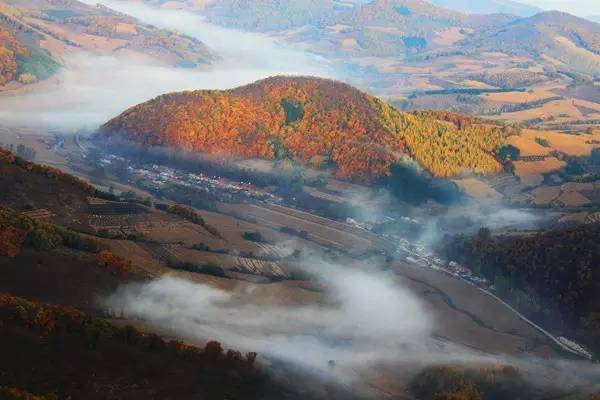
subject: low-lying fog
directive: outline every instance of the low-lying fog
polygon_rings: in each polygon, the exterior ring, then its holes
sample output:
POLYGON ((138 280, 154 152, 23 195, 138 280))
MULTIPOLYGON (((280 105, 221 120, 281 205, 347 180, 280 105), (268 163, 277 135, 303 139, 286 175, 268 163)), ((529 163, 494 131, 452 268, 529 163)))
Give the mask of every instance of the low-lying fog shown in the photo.
POLYGON ((354 368, 383 360, 393 361, 408 351, 422 352, 430 333, 431 323, 419 299, 407 290, 396 284, 392 276, 381 272, 344 267, 321 261, 313 260, 304 264, 305 269, 318 277, 327 295, 322 304, 286 306, 284 297, 259 298, 258 303, 251 292, 235 293, 168 277, 142 285, 125 286, 105 301, 107 308, 128 317, 141 318, 171 329, 190 339, 216 339, 228 346, 248 351, 254 351, 322 372, 342 372, 332 370, 331 360, 346 374, 354 368))
POLYGON ((81 52, 67 57, 65 63, 66 67, 48 82, 42 83, 37 87, 10 95, 0 96, 0 120, 2 124, 33 125, 47 125, 60 128, 95 128, 129 107, 167 92, 200 89, 228 89, 278 74, 334 77, 333 71, 325 60, 305 52, 280 45, 266 35, 247 33, 215 26, 204 21, 200 16, 181 10, 170 10, 154 8, 140 3, 100 0, 83 0, 90 4, 99 3, 135 17, 141 21, 161 28, 175 30, 196 38, 208 45, 221 59, 203 70, 195 70, 165 67, 132 60, 81 52))
POLYGON ((346 384, 373 384, 368 380, 374 368, 385 366, 392 377, 397 369, 416 375, 422 368, 434 364, 501 364, 518 366, 530 381, 546 389, 567 390, 590 390, 590 382, 596 382, 600 374, 600 369, 591 363, 562 360, 546 360, 487 354, 433 336, 436 325, 421 299, 391 273, 381 271, 374 265, 339 265, 314 257, 307 257, 302 267, 318 281, 322 289, 319 300, 305 301, 290 305, 284 291, 271 297, 254 296, 255 287, 245 285, 243 290, 226 291, 208 285, 195 283, 167 276, 147 283, 125 285, 109 297, 100 300, 106 309, 118 316, 142 320, 167 330, 177 337, 192 341, 218 340, 227 348, 258 352, 262 359, 277 359, 305 369, 310 372, 346 384))

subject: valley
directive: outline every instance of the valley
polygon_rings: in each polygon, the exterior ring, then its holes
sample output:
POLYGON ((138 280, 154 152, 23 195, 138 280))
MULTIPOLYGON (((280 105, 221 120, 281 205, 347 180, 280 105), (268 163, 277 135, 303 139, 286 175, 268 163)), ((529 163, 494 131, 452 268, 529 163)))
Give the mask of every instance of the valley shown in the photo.
MULTIPOLYGON (((101 208, 91 211, 100 202, 87 200, 77 221, 87 221, 85 228, 115 255, 131 261, 133 268, 140 277, 160 280, 165 276, 225 290, 242 303, 253 302, 271 307, 275 304, 292 309, 310 304, 328 304, 328 297, 321 283, 305 276, 303 259, 308 251, 314 257, 338 264, 353 265, 360 269, 376 267, 374 274, 381 268, 396 276, 395 282, 421 298, 428 317, 435 321, 431 334, 432 342, 426 345, 432 357, 451 360, 456 346, 464 347, 483 359, 498 354, 519 357, 525 355, 552 358, 569 353, 525 321, 522 316, 478 288, 479 283, 447 266, 447 262, 431 254, 424 239, 414 241, 414 234, 372 232, 367 228, 369 221, 356 216, 340 222, 320 216, 313 210, 302 211, 302 202, 290 207, 283 198, 246 184, 213 176, 204 184, 192 178, 196 188, 206 188, 198 198, 189 197, 189 185, 175 177, 184 170, 161 167, 152 176, 140 165, 127 163, 126 169, 131 171, 125 179, 119 177, 121 157, 109 153, 99 157, 93 155, 96 144, 75 136, 64 136, 64 144, 54 136, 35 136, 21 135, 21 142, 35 148, 36 158, 73 172, 112 193, 120 193, 141 202, 140 208, 101 208), (172 199, 197 206, 194 211, 201 218, 201 225, 161 211, 176 203, 172 199), (185 186, 186 199, 182 199, 168 188, 185 186), (143 203, 154 204, 154 209, 148 209, 143 203), (140 184, 140 176, 150 183, 140 184)), ((169 326, 141 315, 121 321, 128 311, 118 311, 110 320, 118 324, 133 324, 143 331, 167 331, 193 343, 206 343, 206 339, 191 333, 170 331, 169 326)), ((375 373, 380 384, 397 376, 409 381, 414 374, 399 373, 395 363, 363 372, 368 376, 375 373)), ((410 216, 418 233, 427 227, 418 221, 427 217, 415 209, 404 215, 384 214, 380 218, 392 226, 410 216)), ((51 293, 40 298, 38 285, 17 290, 16 295, 28 296, 35 292, 41 301, 56 301, 51 293)), ((406 385, 374 386, 375 391, 398 395, 406 392, 406 385)), ((42 200, 52 222, 61 217, 61 210, 42 200)), ((341 190, 345 185, 332 176, 326 185, 341 190)), ((4 280, 7 289, 15 290, 16 276, 4 280)), ((325 189, 311 188, 311 193, 329 194, 325 189)), ((349 198, 351 192, 338 192, 339 198, 349 198)), ((254 343, 254 351, 262 348, 262 339, 254 343)), ((90 307, 89 298, 84 295, 82 306, 90 307)), ((91 310, 104 314, 92 304, 91 310)), ((419 347, 424 344, 418 342, 409 345, 419 347)), ((345 190, 356 190, 351 184, 345 190)), ((550 214, 557 224, 557 215, 550 214)), ((276 352, 277 346, 266 353, 276 352)))

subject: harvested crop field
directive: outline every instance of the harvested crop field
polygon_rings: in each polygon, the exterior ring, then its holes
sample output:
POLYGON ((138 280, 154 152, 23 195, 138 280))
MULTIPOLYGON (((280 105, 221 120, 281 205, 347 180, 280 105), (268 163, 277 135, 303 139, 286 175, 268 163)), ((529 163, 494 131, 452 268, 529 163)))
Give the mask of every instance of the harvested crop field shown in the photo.
POLYGON ((560 196, 561 192, 561 186, 548 186, 546 187, 542 187, 534 189, 531 193, 533 197, 533 204, 538 205, 548 205, 560 196))
POLYGON ((502 197, 502 195, 486 183, 476 178, 466 178, 464 179, 455 180, 455 183, 460 187, 471 197, 475 199, 484 201, 487 200, 500 200, 502 197))
POLYGON ((514 91, 516 92, 492 93, 486 94, 485 97, 486 100, 505 103, 527 103, 536 101, 555 96, 553 93, 542 89, 537 89, 532 91, 522 92, 514 91))
POLYGON ((543 183, 544 178, 544 174, 564 168, 567 164, 563 161, 559 160, 554 157, 547 157, 545 160, 528 162, 522 161, 514 161, 515 171, 515 175, 519 177, 522 183, 527 186, 537 186, 543 183))
POLYGON ((578 192, 570 191, 566 191, 568 192, 563 192, 557 200, 558 202, 566 207, 581 207, 586 205, 590 203, 590 200, 578 192))

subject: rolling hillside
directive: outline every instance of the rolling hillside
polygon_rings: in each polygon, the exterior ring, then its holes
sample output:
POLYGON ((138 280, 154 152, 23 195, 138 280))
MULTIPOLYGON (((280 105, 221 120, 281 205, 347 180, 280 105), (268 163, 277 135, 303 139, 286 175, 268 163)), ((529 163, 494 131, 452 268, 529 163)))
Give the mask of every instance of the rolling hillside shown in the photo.
POLYGON ((149 59, 158 64, 190 68, 195 68, 212 62, 216 57, 201 41, 178 33, 159 29, 150 25, 144 24, 133 18, 116 12, 103 6, 91 6, 74 0, 66 2, 53 2, 42 0, 21 1, 17 0, 8 0, 0 6, 0 29, 18 32, 17 38, 30 49, 30 57, 37 63, 25 70, 30 74, 25 77, 30 80, 44 79, 51 75, 50 67, 42 68, 43 64, 51 64, 43 58, 50 56, 56 60, 65 60, 69 54, 84 50, 95 54, 149 59))
POLYGON ((546 58, 549 63, 554 64, 557 68, 595 75, 600 72, 600 24, 596 23, 561 12, 544 12, 529 18, 518 20, 485 36, 475 37, 464 42, 462 46, 472 52, 495 51, 511 54, 518 54, 533 55, 546 58))
POLYGON ((271 159, 291 157, 316 166, 335 164, 339 176, 360 181, 369 181, 390 173, 390 166, 400 161, 403 155, 411 156, 433 175, 444 177, 453 176, 465 171, 479 173, 498 172, 502 167, 492 154, 503 142, 504 136, 500 128, 471 123, 470 120, 447 114, 402 113, 381 101, 345 84, 324 79, 275 77, 229 91, 199 91, 168 94, 131 108, 101 127, 99 131, 99 138, 114 138, 137 142, 145 146, 168 146, 194 152, 199 151, 207 154, 271 159))
POLYGON ((274 1, 270 0, 220 0, 209 3, 203 11, 209 16, 211 21, 224 25, 250 30, 263 31, 290 29, 306 25, 318 25, 323 21, 341 11, 333 0, 303 0, 299 1, 291 0, 274 1))

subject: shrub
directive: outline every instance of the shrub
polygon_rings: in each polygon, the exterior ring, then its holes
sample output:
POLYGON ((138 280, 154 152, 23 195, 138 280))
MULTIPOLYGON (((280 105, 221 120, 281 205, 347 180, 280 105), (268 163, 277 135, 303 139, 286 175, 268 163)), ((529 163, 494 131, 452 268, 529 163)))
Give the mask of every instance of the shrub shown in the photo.
POLYGON ((261 233, 257 231, 255 232, 246 232, 243 234, 243 238, 246 240, 256 242, 265 242, 265 241, 261 233))
POLYGON ((550 147, 550 143, 547 139, 538 137, 536 137, 535 140, 535 142, 544 147, 550 147))
POLYGON ((131 271, 133 267, 132 261, 123 258, 114 254, 107 250, 103 250, 98 254, 97 259, 98 264, 103 267, 107 268, 109 272, 120 277, 127 277, 131 271))

